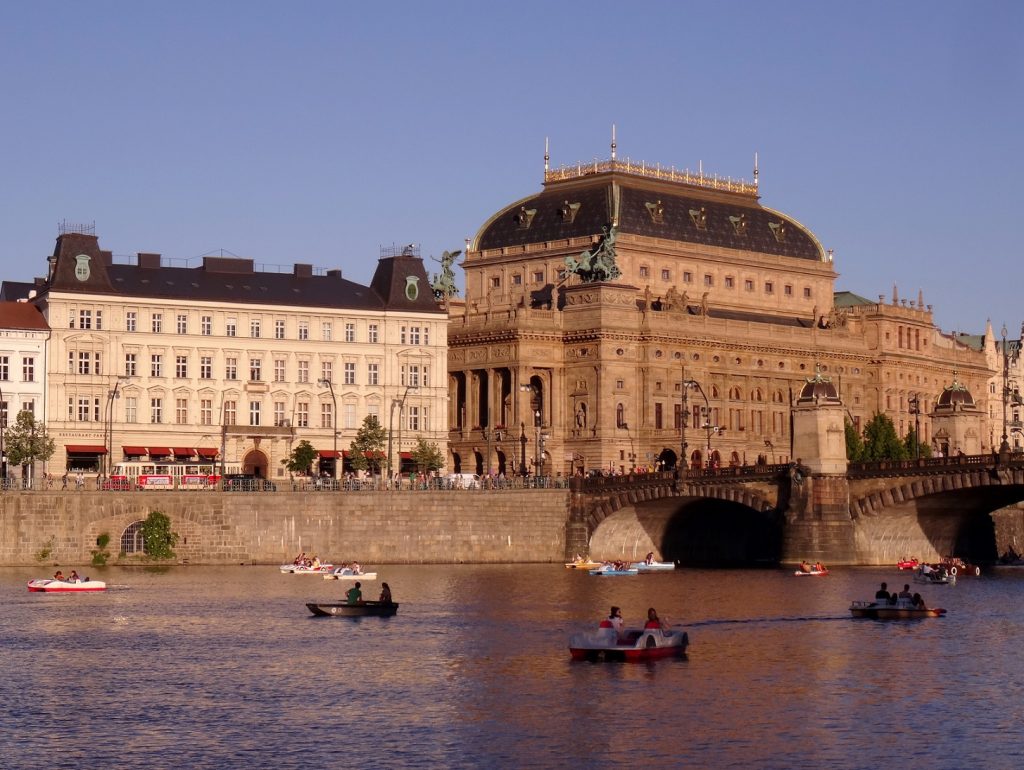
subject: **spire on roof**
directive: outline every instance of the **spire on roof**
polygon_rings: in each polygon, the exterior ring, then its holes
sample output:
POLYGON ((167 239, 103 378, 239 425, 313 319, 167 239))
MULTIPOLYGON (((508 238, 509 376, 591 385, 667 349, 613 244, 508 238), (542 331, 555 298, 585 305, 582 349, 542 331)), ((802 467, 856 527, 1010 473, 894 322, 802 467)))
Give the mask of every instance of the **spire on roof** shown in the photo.
POLYGON ((611 159, 612 161, 616 160, 617 155, 616 132, 616 127, 614 123, 612 124, 611 139, 611 159))

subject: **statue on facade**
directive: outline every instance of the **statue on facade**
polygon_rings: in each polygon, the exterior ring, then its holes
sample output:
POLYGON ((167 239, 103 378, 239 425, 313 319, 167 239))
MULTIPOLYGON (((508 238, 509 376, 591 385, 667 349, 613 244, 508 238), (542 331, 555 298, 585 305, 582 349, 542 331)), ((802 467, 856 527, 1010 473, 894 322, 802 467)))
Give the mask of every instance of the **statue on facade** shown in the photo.
POLYGON ((584 251, 578 259, 571 256, 566 257, 565 262, 568 272, 577 275, 585 283, 597 282, 611 280, 620 276, 621 272, 616 264, 615 243, 617 236, 617 227, 603 227, 604 235, 600 243, 592 250, 584 251))
POLYGON ((709 301, 709 292, 705 291, 702 296, 701 300, 700 313, 703 317, 708 315, 709 301))
POLYGON ((439 261, 442 267, 441 273, 433 276, 431 282, 431 286, 436 300, 443 301, 458 294, 458 290, 455 284, 455 275, 452 266, 458 256, 462 253, 460 249, 452 252, 444 251, 439 261))

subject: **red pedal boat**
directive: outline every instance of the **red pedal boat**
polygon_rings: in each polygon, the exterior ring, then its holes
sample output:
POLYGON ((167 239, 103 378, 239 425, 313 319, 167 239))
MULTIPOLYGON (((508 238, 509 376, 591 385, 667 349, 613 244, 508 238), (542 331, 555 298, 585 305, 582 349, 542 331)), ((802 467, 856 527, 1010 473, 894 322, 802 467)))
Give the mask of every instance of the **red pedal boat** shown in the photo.
POLYGON ((685 631, 670 630, 666 631, 659 628, 647 629, 625 629, 622 639, 617 639, 615 628, 600 628, 594 631, 576 634, 571 637, 569 645, 570 652, 573 660, 638 662, 667 657, 681 657, 685 652, 688 645, 688 636, 685 631))

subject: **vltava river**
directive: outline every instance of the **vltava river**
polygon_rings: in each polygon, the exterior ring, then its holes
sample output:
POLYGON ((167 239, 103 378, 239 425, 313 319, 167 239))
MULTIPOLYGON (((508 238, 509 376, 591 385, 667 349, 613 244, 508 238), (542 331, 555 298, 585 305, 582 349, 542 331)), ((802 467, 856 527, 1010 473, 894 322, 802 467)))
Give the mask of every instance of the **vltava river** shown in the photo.
MULTIPOLYGON (((909 578, 893 569, 848 569, 823 578, 795 578, 790 571, 684 571, 627 578, 597 578, 552 566, 376 566, 402 606, 394 619, 312 618, 303 602, 340 597, 343 585, 314 576, 283 575, 272 567, 83 570, 122 588, 95 595, 29 595, 25 583, 49 570, 0 569, 3 706, 0 716, 0 768, 275 768, 484 767, 1000 768, 1020 766, 1024 717, 1024 570, 989 573, 948 587, 920 587, 930 604, 950 608, 947 618, 905 622, 853 621, 846 610, 851 599, 872 597, 880 579, 899 586, 909 578), (573 631, 595 625, 613 603, 623 607, 627 621, 638 621, 650 605, 688 630, 692 642, 687 658, 643 664, 571 663, 565 643, 573 631)), ((373 594, 379 581, 363 584, 373 594)))

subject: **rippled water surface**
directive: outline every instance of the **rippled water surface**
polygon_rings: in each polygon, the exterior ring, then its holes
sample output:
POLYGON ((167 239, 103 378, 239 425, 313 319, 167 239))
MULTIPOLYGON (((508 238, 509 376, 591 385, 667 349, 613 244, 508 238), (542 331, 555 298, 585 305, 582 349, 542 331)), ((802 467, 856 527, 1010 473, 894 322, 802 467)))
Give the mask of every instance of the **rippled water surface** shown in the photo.
POLYGON ((0 768, 181 768, 545 767, 602 765, 773 768, 875 767, 968 768, 1019 766, 1022 748, 1024 653, 1024 570, 989 573, 948 587, 921 586, 929 603, 950 609, 944 619, 893 622, 850 619, 848 601, 872 596, 880 579, 899 586, 908 579, 894 569, 841 569, 824 578, 793 578, 791 571, 680 571, 628 578, 598 578, 550 565, 519 566, 379 566, 402 606, 394 619, 312 618, 303 602, 339 598, 344 586, 315 576, 282 575, 273 567, 86 570, 117 588, 94 595, 29 594, 24 583, 42 570, 0 569, 3 709, 0 715, 0 768), (595 626, 613 602, 623 607, 627 622, 639 620, 650 604, 691 634, 688 658, 643 664, 570 663, 566 643, 571 632, 595 626))

